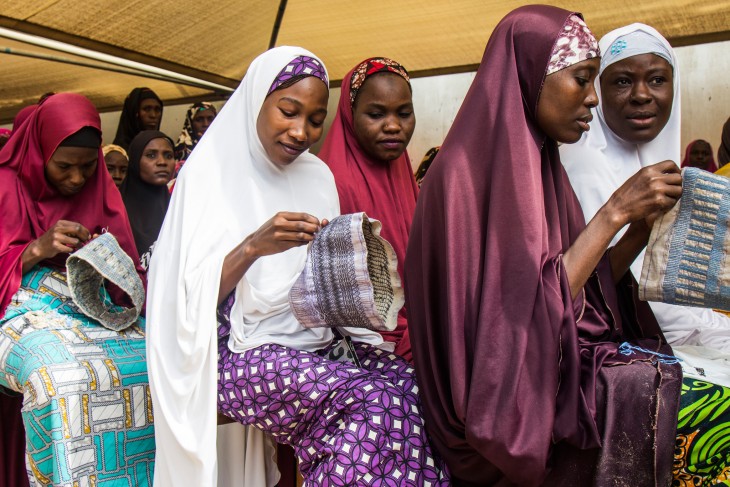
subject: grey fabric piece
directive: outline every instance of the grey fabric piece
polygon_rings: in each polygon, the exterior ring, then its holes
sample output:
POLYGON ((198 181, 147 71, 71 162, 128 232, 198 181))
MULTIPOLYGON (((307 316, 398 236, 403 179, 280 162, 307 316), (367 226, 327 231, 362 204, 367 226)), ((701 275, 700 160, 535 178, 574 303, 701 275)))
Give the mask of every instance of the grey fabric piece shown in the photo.
POLYGON ((308 249, 305 267, 290 291, 289 300, 293 314, 304 327, 360 327, 378 331, 393 330, 397 323, 397 314, 404 303, 404 294, 397 270, 397 258, 391 245, 380 236, 381 222, 368 218, 365 213, 356 213, 336 217, 318 233, 308 249))
POLYGON ((131 258, 122 250, 112 233, 104 233, 70 255, 67 261, 67 281, 73 300, 85 315, 96 320, 105 327, 114 331, 121 331, 136 322, 141 312, 145 298, 144 287, 131 258), (124 291, 131 299, 135 307, 123 308, 103 301, 100 294, 100 289, 104 284, 104 278, 124 291))

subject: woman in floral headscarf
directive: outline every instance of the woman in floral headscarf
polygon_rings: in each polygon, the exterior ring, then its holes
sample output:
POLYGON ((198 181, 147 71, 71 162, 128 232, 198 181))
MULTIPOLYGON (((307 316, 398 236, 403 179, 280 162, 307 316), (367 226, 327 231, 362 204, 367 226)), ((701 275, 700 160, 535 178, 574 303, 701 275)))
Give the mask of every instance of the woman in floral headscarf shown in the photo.
MULTIPOLYGON (((370 217, 382 221, 382 236, 394 247, 398 260, 398 272, 402 279, 405 253, 418 190, 406 148, 413 134, 416 121, 413 107, 410 81, 406 69, 395 61, 387 58, 370 58, 361 62, 344 77, 336 116, 318 155, 326 162, 335 177, 342 214, 364 212, 370 217)), ((383 333, 384 339, 395 344, 395 353, 410 361, 412 361, 406 307, 400 309, 396 330, 383 333)))
POLYGON ((208 102, 199 102, 190 106, 187 111, 182 131, 174 148, 175 154, 175 158, 179 161, 176 169, 175 176, 197 144, 217 115, 217 111, 214 105, 208 102))

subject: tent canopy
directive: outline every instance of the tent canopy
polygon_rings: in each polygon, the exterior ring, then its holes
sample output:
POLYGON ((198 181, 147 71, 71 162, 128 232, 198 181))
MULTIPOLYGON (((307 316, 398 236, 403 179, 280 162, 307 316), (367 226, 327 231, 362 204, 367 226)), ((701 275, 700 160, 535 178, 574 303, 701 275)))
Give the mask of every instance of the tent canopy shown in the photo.
MULTIPOLYGON (((180 73, 235 89, 253 58, 268 48, 280 6, 276 0, 218 0, 214 2, 129 0, 125 3, 109 0, 7 0, 0 7, 0 27, 61 42, 180 73)), ((285 8, 275 45, 300 45, 318 54, 326 63, 332 79, 337 80, 363 58, 381 54, 399 60, 415 77, 475 70, 493 27, 508 11, 526 3, 507 0, 370 0, 366 2, 319 0, 292 0, 281 2, 285 8)), ((221 99, 227 91, 197 87, 107 69, 112 65, 0 37, 0 123, 7 123, 20 108, 35 101, 47 91, 72 91, 86 94, 101 111, 119 110, 127 93, 135 86, 149 86, 167 103, 186 102, 196 99, 221 99), (62 63, 39 58, 62 58, 62 63)), ((626 1, 585 0, 581 2, 559 1, 552 3, 563 8, 580 10, 598 38, 613 28, 635 22, 651 24, 676 46, 730 39, 730 10, 724 0, 662 0, 626 1)))

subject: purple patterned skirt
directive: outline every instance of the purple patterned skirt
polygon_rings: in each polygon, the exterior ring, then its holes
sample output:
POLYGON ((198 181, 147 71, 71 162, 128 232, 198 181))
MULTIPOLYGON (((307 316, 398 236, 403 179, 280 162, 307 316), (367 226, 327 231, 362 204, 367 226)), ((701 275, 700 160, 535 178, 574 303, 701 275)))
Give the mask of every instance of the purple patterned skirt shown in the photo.
POLYGON ((293 446, 299 461, 299 468, 306 485, 327 486, 371 485, 376 486, 416 486, 449 485, 448 474, 441 460, 436 457, 429 443, 423 423, 413 369, 401 358, 365 344, 354 344, 363 368, 359 368, 348 362, 336 362, 323 357, 327 350, 319 352, 306 352, 270 343, 243 353, 232 353, 227 345, 231 300, 226 300, 219 310, 219 366, 218 407, 221 413, 245 425, 254 425, 272 436, 276 441, 293 446))

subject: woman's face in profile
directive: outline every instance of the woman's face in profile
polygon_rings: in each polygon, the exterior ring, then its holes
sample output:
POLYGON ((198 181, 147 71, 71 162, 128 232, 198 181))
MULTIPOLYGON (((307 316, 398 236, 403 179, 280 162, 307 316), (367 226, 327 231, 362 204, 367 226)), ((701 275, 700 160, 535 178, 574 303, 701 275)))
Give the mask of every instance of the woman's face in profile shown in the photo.
POLYGON ((546 76, 538 102, 536 119, 539 126, 548 137, 561 143, 574 143, 578 141, 584 132, 590 129, 589 123, 592 119, 591 109, 597 105, 598 101, 594 86, 594 81, 599 69, 599 58, 585 60, 546 76))
POLYGON ((257 132, 264 149, 271 161, 278 165, 285 166, 295 161, 297 157, 307 150, 321 138, 327 113, 327 105, 329 93, 328 88, 322 80, 313 76, 308 76, 288 87, 276 90, 267 96, 257 117, 257 132))
POLYGON ((600 76, 603 115, 610 129, 623 140, 633 143, 646 143, 656 138, 666 125, 671 113, 674 95, 672 66, 663 58, 654 54, 641 54, 624 59, 608 66, 600 76))

